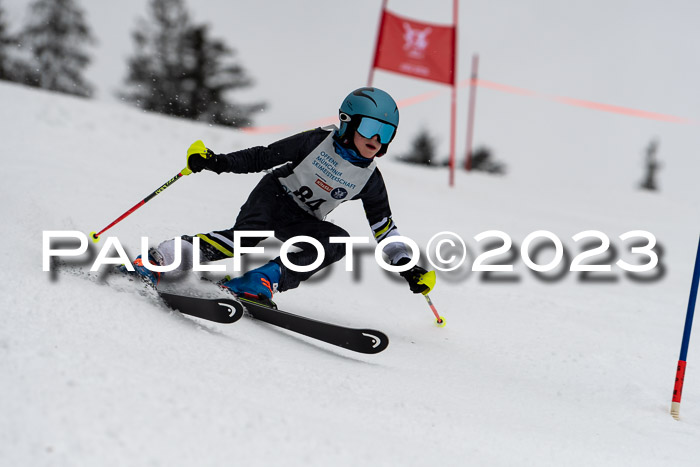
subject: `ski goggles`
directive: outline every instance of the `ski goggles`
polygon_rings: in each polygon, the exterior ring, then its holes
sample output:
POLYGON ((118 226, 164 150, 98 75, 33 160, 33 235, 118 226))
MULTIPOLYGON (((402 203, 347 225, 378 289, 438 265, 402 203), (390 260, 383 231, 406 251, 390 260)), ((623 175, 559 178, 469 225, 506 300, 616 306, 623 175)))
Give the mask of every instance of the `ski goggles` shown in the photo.
POLYGON ((392 139, 395 133, 396 127, 390 124, 368 117, 362 117, 356 131, 362 136, 368 139, 370 139, 376 135, 380 136, 378 141, 382 144, 388 144, 392 139))

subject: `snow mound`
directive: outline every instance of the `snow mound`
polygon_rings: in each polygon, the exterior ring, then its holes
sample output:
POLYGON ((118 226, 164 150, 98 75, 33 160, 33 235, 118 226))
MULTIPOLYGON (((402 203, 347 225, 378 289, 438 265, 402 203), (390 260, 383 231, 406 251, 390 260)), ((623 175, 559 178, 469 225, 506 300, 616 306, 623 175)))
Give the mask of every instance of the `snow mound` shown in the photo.
MULTIPOLYGON (((688 368, 680 424, 668 412, 699 228, 700 208, 697 187, 680 186, 652 195, 613 181, 625 169, 610 161, 604 177, 596 181, 597 168, 536 162, 530 170, 503 177, 458 173, 455 189, 446 187, 447 171, 423 169, 394 162, 390 155, 380 160, 398 228, 424 248, 435 233, 450 230, 465 239, 469 252, 467 265, 454 273, 440 273, 432 298, 448 325, 438 329, 424 300, 375 264, 371 248, 358 257, 356 274, 345 272, 342 263, 320 278, 277 298, 282 309, 341 324, 382 329, 392 340, 387 350, 375 356, 357 355, 246 319, 229 326, 201 322, 170 311, 135 287, 109 287, 79 274, 42 271, 42 231, 54 230, 97 231, 174 175, 184 166, 186 147, 199 138, 218 153, 267 142, 263 137, 144 113, 118 104, 96 103, 0 83, 5 143, 1 191, 4 235, 0 339, 0 456, 6 465, 282 465, 693 465, 700 454, 700 384, 693 366, 688 368), (591 228, 609 235, 616 250, 601 259, 614 266, 611 273, 587 276, 571 272, 536 275, 524 265, 518 249, 529 232, 548 229, 562 239, 569 261, 583 249, 570 237, 591 228), (613 265, 617 259, 636 260, 618 235, 639 229, 654 233, 661 248, 660 264, 650 275, 630 275, 613 265), (514 241, 513 253, 499 258, 515 265, 514 272, 485 275, 467 267, 484 248, 473 236, 494 229, 507 233, 514 241)), ((173 236, 229 227, 259 176, 204 173, 182 179, 110 231, 134 256, 144 235, 154 243, 173 236)), ((348 202, 329 216, 355 236, 371 234, 360 205, 348 202)), ((699 357, 697 339, 691 341, 690 360, 699 357)), ((552 251, 544 249, 536 261, 546 263, 552 251)), ((91 265, 85 261, 72 269, 85 272, 91 265)), ((273 241, 267 246, 272 257, 279 245, 273 241)))

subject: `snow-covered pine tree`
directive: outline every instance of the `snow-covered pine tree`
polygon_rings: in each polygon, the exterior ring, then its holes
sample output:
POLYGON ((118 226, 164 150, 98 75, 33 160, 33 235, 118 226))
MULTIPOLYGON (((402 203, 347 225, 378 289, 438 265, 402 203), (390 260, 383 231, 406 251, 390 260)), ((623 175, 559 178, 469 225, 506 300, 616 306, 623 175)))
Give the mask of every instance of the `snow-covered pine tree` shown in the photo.
POLYGON ((13 42, 12 37, 10 36, 5 18, 5 11, 3 5, 3 0, 0 0, 0 80, 12 80, 12 73, 11 75, 12 68, 10 58, 10 48, 13 42))
POLYGON ((186 33, 189 23, 189 17, 182 0, 152 0, 149 5, 149 19, 138 18, 137 26, 132 35, 136 49, 134 54, 128 61, 127 90, 120 94, 127 100, 134 103, 142 109, 171 115, 184 116, 185 105, 181 98, 181 89, 178 89, 178 83, 183 68, 182 39, 186 33))
POLYGON ((436 165, 435 157, 436 149, 436 145, 434 139, 430 134, 427 129, 423 128, 419 132, 414 138, 412 142, 411 148, 409 153, 401 157, 400 160, 411 163, 426 165, 436 165))
POLYGON ((35 66, 30 63, 28 54, 25 53, 24 60, 21 56, 24 51, 21 47, 21 43, 19 37, 10 33, 5 17, 5 11, 1 0, 0 1, 0 80, 10 81, 28 84, 38 85, 38 73, 35 66))
POLYGON ((93 86, 84 79, 83 72, 91 60, 84 47, 95 42, 82 11, 74 0, 35 0, 30 6, 30 20, 20 34, 21 48, 30 51, 33 61, 30 66, 34 72, 24 78, 25 83, 31 85, 50 90, 86 97, 93 95, 93 86))
POLYGON ((472 153, 471 170, 484 172, 501 175, 506 173, 506 165, 502 162, 496 161, 491 150, 485 146, 480 146, 472 153))
POLYGON ((140 19, 133 34, 136 50, 128 62, 129 70, 126 82, 126 89, 121 96, 143 109, 185 118, 238 127, 250 124, 252 112, 262 108, 264 104, 242 105, 228 102, 224 94, 235 89, 250 86, 251 80, 240 65, 224 63, 227 57, 233 55, 233 51, 220 40, 210 39, 207 25, 192 25, 183 0, 151 0, 149 6, 150 18, 140 19))
POLYGON ((200 25, 189 28, 185 38, 183 50, 185 67, 182 79, 183 87, 190 90, 188 108, 191 113, 190 118, 198 119, 217 124, 239 127, 250 125, 252 121, 251 114, 264 108, 265 104, 261 103, 251 104, 235 104, 227 100, 226 94, 235 89, 247 87, 252 85, 252 81, 240 64, 226 62, 226 58, 234 55, 234 51, 221 40, 209 38, 209 25, 200 25))

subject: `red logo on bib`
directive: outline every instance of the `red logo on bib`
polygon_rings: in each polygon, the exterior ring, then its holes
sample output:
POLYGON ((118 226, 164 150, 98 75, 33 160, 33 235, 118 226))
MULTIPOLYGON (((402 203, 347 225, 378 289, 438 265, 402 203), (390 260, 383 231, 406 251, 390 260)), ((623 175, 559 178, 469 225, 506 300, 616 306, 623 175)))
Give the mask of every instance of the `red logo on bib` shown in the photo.
POLYGON ((330 192, 332 189, 332 187, 323 181, 319 179, 317 179, 315 183, 317 185, 327 192, 330 192))

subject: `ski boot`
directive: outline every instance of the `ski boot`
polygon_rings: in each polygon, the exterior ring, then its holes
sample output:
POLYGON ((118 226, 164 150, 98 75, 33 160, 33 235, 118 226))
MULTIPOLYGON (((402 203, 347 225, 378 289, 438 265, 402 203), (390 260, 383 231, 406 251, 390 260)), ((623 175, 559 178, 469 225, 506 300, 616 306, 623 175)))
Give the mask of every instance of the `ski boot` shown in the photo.
MULTIPOLYGON (((144 266, 142 257, 140 254, 132 263, 135 271, 133 273, 127 270, 124 265, 118 266, 119 271, 126 274, 136 274, 144 280, 148 284, 155 288, 160 281, 162 273, 160 272, 149 270, 144 266)), ((162 266, 164 261, 162 256, 156 248, 150 248, 148 252, 147 258, 150 264, 158 266, 162 266)))
POLYGON ((247 272, 243 276, 228 280, 222 283, 222 286, 235 294, 239 298, 252 301, 276 309, 276 305, 271 301, 273 293, 276 293, 281 274, 280 266, 276 263, 272 261, 263 266, 247 272))

